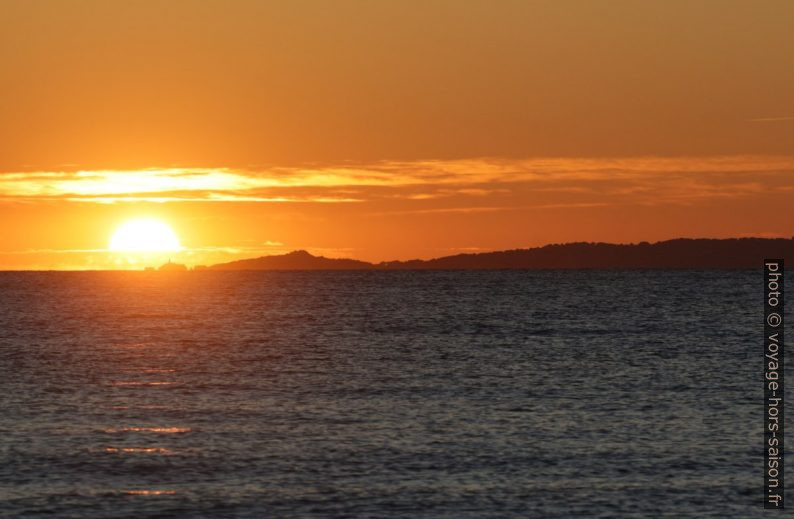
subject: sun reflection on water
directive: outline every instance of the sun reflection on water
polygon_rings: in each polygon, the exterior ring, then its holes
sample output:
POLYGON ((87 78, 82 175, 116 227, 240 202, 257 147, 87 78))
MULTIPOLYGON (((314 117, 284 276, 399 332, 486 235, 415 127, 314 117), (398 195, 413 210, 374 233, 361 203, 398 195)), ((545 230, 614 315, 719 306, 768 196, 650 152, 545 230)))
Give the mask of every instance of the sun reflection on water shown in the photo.
POLYGON ((104 433, 110 433, 141 432, 163 434, 172 434, 187 433, 192 431, 192 429, 188 427, 130 427, 112 428, 113 427, 104 429, 104 433))
POLYGON ((129 490, 125 491, 125 494, 130 495, 173 495, 177 492, 173 490, 166 490, 144 489, 138 490, 129 490))
POLYGON ((161 405, 139 405, 135 406, 121 405, 110 406, 110 409, 115 410, 130 410, 134 409, 145 410, 164 410, 169 409, 169 406, 161 405))
POLYGON ((106 453, 135 453, 158 454, 169 455, 174 453, 174 451, 170 449, 166 448, 152 447, 126 447, 122 448, 114 447, 106 447, 105 450, 106 453))
POLYGON ((112 386, 158 386, 173 385, 175 382, 167 381, 116 381, 112 382, 112 386))

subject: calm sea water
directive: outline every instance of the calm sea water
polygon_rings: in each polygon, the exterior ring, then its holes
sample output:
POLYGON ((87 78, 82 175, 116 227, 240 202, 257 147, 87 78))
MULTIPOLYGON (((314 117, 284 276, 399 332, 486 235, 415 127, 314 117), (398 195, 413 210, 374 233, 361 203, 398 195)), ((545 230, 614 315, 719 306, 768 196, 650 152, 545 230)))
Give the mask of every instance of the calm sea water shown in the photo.
POLYGON ((760 517, 762 483, 761 270, 755 271, 213 272, 166 275, 154 273, 0 273, 0 515, 39 517, 576 517, 760 517))

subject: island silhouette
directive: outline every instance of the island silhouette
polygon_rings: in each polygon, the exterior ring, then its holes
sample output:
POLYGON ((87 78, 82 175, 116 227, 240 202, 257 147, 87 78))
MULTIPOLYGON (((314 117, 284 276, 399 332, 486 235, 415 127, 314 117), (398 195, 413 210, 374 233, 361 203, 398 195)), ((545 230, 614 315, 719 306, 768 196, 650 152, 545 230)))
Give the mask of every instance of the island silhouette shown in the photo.
POLYGON ((466 253, 425 260, 391 261, 372 263, 353 259, 317 257, 302 249, 281 255, 273 255, 240 260, 203 267, 199 270, 454 270, 477 269, 586 269, 591 268, 652 269, 723 268, 760 268, 764 258, 794 258, 794 239, 775 238, 692 239, 680 238, 652 243, 621 244, 584 242, 553 244, 535 248, 476 253, 466 253))
POLYGON ((184 264, 175 263, 170 260, 158 268, 158 271, 163 272, 183 272, 188 270, 184 264))

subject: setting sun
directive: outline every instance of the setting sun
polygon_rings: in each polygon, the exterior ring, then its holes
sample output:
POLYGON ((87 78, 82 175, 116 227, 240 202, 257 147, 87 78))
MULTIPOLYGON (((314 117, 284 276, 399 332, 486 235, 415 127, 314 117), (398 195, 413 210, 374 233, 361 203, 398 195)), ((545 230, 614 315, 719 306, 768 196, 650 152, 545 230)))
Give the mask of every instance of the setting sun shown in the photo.
POLYGON ((166 223, 153 219, 137 219, 125 222, 114 233, 109 244, 109 250, 119 252, 168 252, 181 250, 181 246, 175 233, 166 223))

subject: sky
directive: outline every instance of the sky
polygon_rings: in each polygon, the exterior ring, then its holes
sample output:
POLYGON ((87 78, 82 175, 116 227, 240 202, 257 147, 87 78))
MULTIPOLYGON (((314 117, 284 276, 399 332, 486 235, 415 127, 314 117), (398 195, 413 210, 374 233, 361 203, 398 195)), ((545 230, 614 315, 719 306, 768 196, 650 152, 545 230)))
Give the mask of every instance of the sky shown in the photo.
POLYGON ((363 1, 145 0, 0 0, 0 269, 140 268, 163 260, 162 255, 125 254, 106 250, 116 229, 131 218, 156 218, 172 227, 184 249, 166 255, 191 266, 304 249, 317 254, 377 261, 529 247, 571 241, 639 242, 684 237, 793 236, 794 227, 794 2, 783 0, 546 1, 480 0, 363 1))

